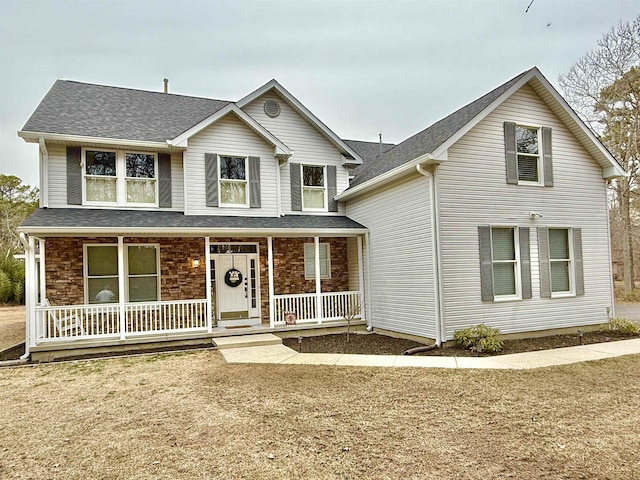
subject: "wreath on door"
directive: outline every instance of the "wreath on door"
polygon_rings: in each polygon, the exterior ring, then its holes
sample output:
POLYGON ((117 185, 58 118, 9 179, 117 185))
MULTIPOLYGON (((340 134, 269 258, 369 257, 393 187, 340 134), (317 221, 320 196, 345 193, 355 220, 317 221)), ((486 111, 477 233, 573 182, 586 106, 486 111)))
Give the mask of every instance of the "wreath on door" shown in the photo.
POLYGON ((235 288, 241 284, 243 280, 243 275, 238 269, 232 268, 226 272, 224 280, 226 285, 230 286, 235 288))

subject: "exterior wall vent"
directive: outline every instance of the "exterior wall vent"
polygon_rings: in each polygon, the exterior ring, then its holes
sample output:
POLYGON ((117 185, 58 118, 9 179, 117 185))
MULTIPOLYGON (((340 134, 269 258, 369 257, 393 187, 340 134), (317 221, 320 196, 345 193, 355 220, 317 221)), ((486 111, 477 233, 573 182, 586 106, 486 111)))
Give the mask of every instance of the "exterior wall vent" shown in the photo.
POLYGON ((281 110, 278 102, 274 100, 267 100, 264 105, 264 110, 267 115, 273 118, 277 117, 280 113, 281 110))

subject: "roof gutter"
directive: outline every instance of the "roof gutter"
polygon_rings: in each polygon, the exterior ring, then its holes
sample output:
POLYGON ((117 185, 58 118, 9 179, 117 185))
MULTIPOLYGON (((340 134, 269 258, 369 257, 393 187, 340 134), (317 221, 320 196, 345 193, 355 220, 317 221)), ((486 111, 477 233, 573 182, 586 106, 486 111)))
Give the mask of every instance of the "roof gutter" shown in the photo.
POLYGON ((408 174, 416 170, 418 165, 422 165, 422 169, 429 165, 438 165, 445 160, 434 158, 431 153, 427 153, 407 163, 405 163, 391 170, 373 178, 361 184, 347 190, 335 197, 335 200, 340 201, 360 195, 384 184, 408 174))
POLYGON ((367 228, 338 228, 334 229, 328 228, 315 229, 291 228, 246 228, 242 229, 227 227, 223 228, 207 227, 197 227, 186 229, 182 227, 165 228, 157 227, 152 228, 134 227, 80 227, 22 226, 17 229, 22 234, 52 236, 105 235, 109 236, 124 235, 152 235, 175 236, 211 236, 215 235, 236 236, 258 236, 262 237, 269 236, 302 237, 312 236, 329 237, 356 236, 368 233, 367 228))
POLYGON ((96 137, 49 133, 41 132, 17 131, 19 137, 30 143, 40 143, 41 140, 65 143, 98 144, 142 148, 167 150, 172 146, 164 142, 157 142, 137 140, 96 137))

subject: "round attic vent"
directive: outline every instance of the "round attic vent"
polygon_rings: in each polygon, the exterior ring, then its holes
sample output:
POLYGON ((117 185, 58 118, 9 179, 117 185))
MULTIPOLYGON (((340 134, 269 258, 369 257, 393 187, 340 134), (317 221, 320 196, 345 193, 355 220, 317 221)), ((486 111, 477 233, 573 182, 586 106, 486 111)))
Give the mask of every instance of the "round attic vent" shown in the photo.
POLYGON ((264 106, 264 110, 267 115, 273 118, 277 117, 280 113, 280 106, 278 102, 274 100, 269 100, 265 102, 264 106))

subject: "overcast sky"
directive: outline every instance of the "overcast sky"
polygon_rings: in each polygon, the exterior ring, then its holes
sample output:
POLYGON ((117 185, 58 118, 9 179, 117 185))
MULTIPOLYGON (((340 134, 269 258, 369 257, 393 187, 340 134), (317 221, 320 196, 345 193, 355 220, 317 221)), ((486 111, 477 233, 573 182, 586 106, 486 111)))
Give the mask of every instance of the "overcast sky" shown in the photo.
POLYGON ((158 91, 162 90, 162 78, 170 78, 170 92, 236 101, 274 77, 342 138, 376 141, 380 131, 385 141, 397 143, 536 64, 552 84, 582 55, 595 47, 601 35, 619 22, 631 20, 640 13, 638 0, 535 0, 525 14, 531 0, 401 1, 316 0, 276 1, 267 0, 201 1, 124 1, 0 0, 0 173, 17 175, 30 185, 37 185, 37 145, 27 144, 16 135, 56 79, 64 79, 158 91))

